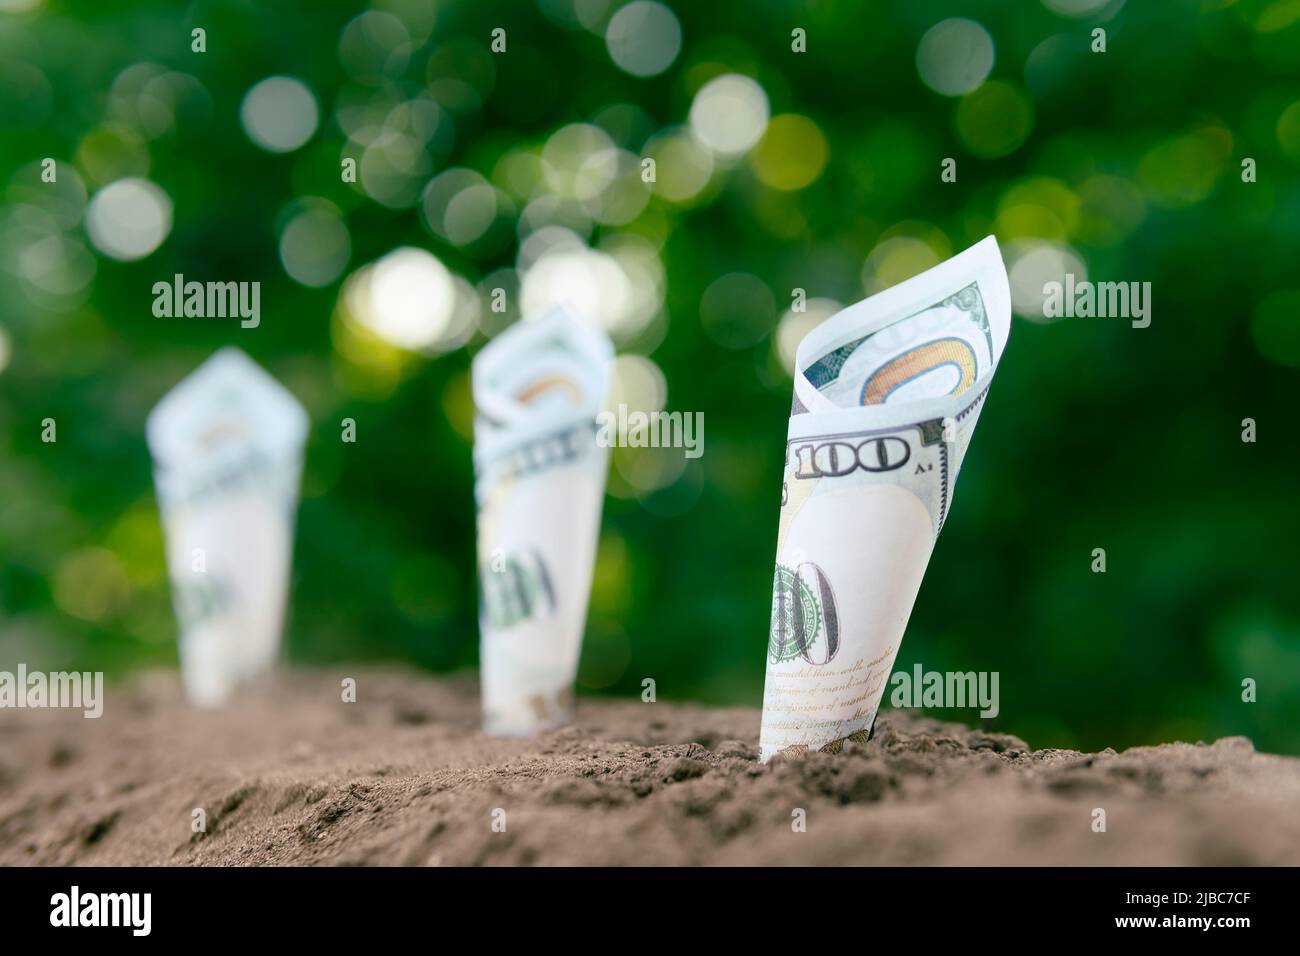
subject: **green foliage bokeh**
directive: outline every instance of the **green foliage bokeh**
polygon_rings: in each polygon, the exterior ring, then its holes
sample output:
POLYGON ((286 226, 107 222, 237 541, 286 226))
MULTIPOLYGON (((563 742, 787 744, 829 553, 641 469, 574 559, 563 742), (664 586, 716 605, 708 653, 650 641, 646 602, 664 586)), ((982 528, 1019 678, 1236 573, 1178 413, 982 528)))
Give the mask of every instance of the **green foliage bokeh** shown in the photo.
MULTIPOLYGON (((660 76, 635 78, 613 64, 600 28, 620 2, 580 4, 597 26, 564 21, 571 2, 378 2, 406 17, 434 9, 431 30, 387 84, 409 97, 456 71, 482 100, 449 104, 450 132, 429 173, 465 166, 496 182, 503 155, 540 149, 558 128, 616 114, 633 120, 610 135, 635 156, 655 131, 684 124, 698 88, 722 72, 756 78, 777 114, 808 117, 825 138, 827 163, 803 189, 772 189, 747 156, 715 168, 708 186, 688 203, 656 196, 623 231, 655 241, 666 273, 663 308, 650 333, 620 344, 663 369, 669 409, 705 413, 705 454, 656 491, 612 475, 578 692, 633 694, 652 676, 660 699, 757 706, 761 700, 782 453, 792 385, 768 330, 754 346, 724 348, 700 320, 701 297, 721 275, 756 275, 772 293, 772 325, 795 289, 848 304, 865 296, 864 267, 883 242, 904 236, 943 258, 994 232, 1007 252, 1036 241, 1070 248, 1093 278, 1152 283, 1152 326, 1137 330, 1121 319, 1014 320, 1011 338, 909 626, 896 668, 999 671, 1002 704, 994 725, 1042 746, 1107 747, 1245 733, 1265 749, 1300 750, 1300 524, 1293 429, 1300 361, 1300 20, 1286 3, 1116 0, 1089 17, 1065 17, 1039 2, 672 3, 683 31, 682 51, 660 76), (917 42, 947 17, 976 19, 993 39, 997 59, 984 86, 959 98, 933 93, 917 74, 917 42), (495 27, 507 29, 508 52, 488 52, 495 27), (1258 703, 1241 702, 1242 679, 1258 681, 1258 703), (943 158, 956 158, 957 182, 940 181, 943 158), (791 51, 792 29, 807 31, 807 53, 791 51), (1106 549, 1107 573, 1091 572, 1093 549, 1106 549), (1258 441, 1242 442, 1244 418, 1257 422, 1258 441), (1106 30, 1106 52, 1091 52, 1095 27, 1106 30), (1257 182, 1242 181, 1244 158, 1257 162, 1257 182)), ((339 37, 360 3, 49 0, 24 13, 0 13, 0 329, 0 664, 127 671, 176 662, 175 634, 143 423, 150 407, 221 344, 241 346, 301 399, 311 414, 286 641, 295 663, 394 660, 445 671, 477 662, 472 471, 465 425, 468 363, 485 334, 441 355, 382 354, 370 365, 342 347, 337 306, 346 275, 400 246, 424 247, 472 283, 515 263, 516 242, 479 253, 434 236, 413 207, 389 208, 338 176, 349 145, 336 111, 363 87, 340 67, 339 37), (72 295, 43 296, 23 273, 23 225, 44 156, 81 176, 90 195, 118 168, 155 181, 173 201, 174 224, 160 248, 137 262, 115 262, 88 245, 80 222, 66 231, 94 260, 93 277, 72 295), (320 102, 321 124, 306 146, 283 155, 258 149, 240 126, 240 102, 253 83, 280 73, 302 78, 320 102), (352 246, 346 271, 322 289, 289 278, 277 247, 285 217, 307 196, 329 201, 344 218, 352 246), (179 272, 193 278, 261 281, 263 322, 254 330, 228 320, 155 318, 151 286, 179 272), (195 78, 194 92, 152 139, 107 116, 115 79, 139 62, 195 78), (357 420, 357 443, 339 442, 344 417, 357 420), (193 27, 206 29, 207 52, 190 51, 193 27), (43 419, 57 421, 58 442, 41 442, 43 419)))

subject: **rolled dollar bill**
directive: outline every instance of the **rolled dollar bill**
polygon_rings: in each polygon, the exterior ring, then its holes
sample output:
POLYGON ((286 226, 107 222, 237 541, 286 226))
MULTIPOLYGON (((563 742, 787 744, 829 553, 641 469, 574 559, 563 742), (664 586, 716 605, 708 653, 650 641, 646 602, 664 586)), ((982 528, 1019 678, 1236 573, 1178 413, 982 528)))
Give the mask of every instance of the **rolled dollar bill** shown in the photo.
POLYGON ((473 360, 475 498, 477 504, 482 693, 486 731, 503 735, 526 735, 564 723, 572 717, 573 690, 590 595, 609 453, 596 439, 596 419, 608 391, 613 350, 607 335, 561 306, 535 319, 522 321, 496 337, 473 360))
POLYGON ((1010 330, 1010 301, 1006 271, 995 238, 991 236, 940 265, 837 313, 810 332, 797 349, 793 400, 787 440, 760 743, 762 761, 782 752, 837 751, 845 740, 868 737, 937 535, 948 515, 957 476, 1010 330))
POLYGON ((294 397, 241 351, 230 346, 219 351, 173 389, 153 409, 147 421, 147 438, 153 458, 173 601, 179 624, 182 680, 188 699, 197 706, 214 706, 226 701, 235 689, 269 670, 277 659, 292 555, 292 539, 308 416, 294 397))

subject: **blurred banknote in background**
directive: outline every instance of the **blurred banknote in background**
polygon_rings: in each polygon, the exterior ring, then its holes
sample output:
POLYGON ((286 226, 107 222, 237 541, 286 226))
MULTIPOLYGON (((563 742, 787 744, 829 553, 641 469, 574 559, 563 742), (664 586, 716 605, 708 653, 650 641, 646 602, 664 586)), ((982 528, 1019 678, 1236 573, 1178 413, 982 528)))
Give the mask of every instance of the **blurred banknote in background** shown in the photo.
POLYGON ((573 690, 590 595, 609 453, 596 439, 596 416, 603 406, 609 385, 613 348, 604 332, 560 306, 535 319, 522 321, 502 333, 476 356, 473 363, 475 496, 477 505, 482 691, 486 730, 494 734, 527 734, 565 723, 572 716, 573 690))
POLYGON ((240 350, 225 347, 160 400, 149 416, 147 429, 164 532, 168 570, 179 624, 182 679, 188 699, 198 706, 214 706, 226 701, 236 688, 269 671, 277 658, 292 559, 292 542, 308 416, 295 398, 240 350))

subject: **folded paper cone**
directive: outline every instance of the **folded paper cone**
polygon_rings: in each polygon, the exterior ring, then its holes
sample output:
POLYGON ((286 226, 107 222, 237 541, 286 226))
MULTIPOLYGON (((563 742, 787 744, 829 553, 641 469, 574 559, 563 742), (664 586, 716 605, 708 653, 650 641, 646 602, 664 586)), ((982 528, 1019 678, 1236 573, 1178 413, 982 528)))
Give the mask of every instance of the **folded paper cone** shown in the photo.
POLYGON ((613 349, 603 332, 560 307, 537 319, 523 321, 505 331, 475 357, 472 373, 476 409, 474 450, 478 525, 482 695, 486 730, 497 735, 525 735, 562 724, 572 717, 574 684, 589 601, 609 453, 596 439, 596 420, 608 388, 613 349))
POLYGON ((989 237, 945 263, 836 314, 809 333, 797 351, 794 396, 788 434, 760 745, 761 760, 779 753, 837 749, 846 738, 865 738, 872 726, 936 538, 946 519, 960 466, 1009 333, 1010 301, 1005 269, 995 239, 989 237))
POLYGON ((277 659, 292 556, 292 537, 308 418, 294 397, 236 348, 226 348, 217 353, 164 397, 149 416, 147 431, 163 523, 169 574, 179 626, 182 681, 189 701, 201 707, 223 704, 237 687, 268 671, 277 659))

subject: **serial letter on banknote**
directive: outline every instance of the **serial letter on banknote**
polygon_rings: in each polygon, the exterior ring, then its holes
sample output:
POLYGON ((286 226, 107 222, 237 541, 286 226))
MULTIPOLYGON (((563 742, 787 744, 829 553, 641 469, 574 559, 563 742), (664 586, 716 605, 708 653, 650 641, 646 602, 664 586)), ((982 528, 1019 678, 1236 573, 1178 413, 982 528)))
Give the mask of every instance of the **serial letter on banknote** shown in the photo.
POLYGON ((573 690, 588 608, 608 463, 609 449, 597 442, 596 422, 609 386, 613 348, 601 330, 560 306, 535 319, 520 321, 484 348, 473 361, 475 498, 477 504, 481 650, 481 679, 485 727, 491 733, 522 736, 562 724, 572 716, 573 690))
POLYGON ((180 631, 181 674, 188 699, 200 707, 221 704, 237 688, 269 670, 277 657, 292 556, 293 529, 308 420, 306 413, 290 393, 237 348, 223 348, 167 394, 150 413, 147 428, 164 531, 168 569, 180 631))
POLYGON ((835 314, 808 334, 797 349, 794 392, 786 449, 760 745, 763 761, 780 752, 837 751, 845 739, 865 739, 869 734, 937 535, 948 515, 959 470, 1009 333, 1010 301, 1006 271, 995 239, 991 235, 943 264, 835 314))

